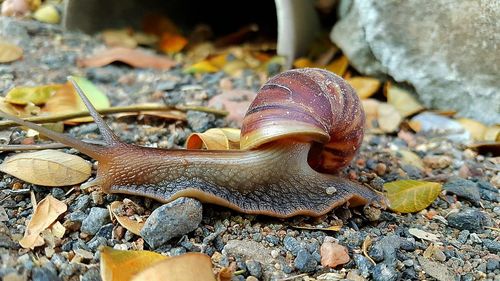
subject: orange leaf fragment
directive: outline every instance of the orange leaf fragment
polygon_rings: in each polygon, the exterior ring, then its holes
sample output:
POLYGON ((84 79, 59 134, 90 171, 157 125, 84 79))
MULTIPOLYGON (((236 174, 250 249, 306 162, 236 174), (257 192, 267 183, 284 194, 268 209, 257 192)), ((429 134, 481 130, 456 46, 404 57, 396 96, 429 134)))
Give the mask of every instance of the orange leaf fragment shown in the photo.
POLYGON ((165 32, 167 33, 162 34, 159 45, 159 49, 164 52, 170 54, 179 52, 187 45, 188 41, 186 38, 178 34, 165 32))
POLYGON ((116 250, 109 247, 103 247, 101 250, 101 256, 100 267, 101 277, 103 281, 113 281, 130 280, 133 276, 154 264, 160 261, 167 259, 167 257, 157 253, 149 251, 116 250))
POLYGON ((164 56, 152 55, 138 49, 131 49, 120 47, 113 48, 104 50, 87 58, 77 60, 80 67, 101 67, 116 62, 122 62, 137 68, 152 68, 162 70, 168 70, 177 64, 176 62, 164 56))
POLYGON ((216 281, 215 277, 212 270, 212 265, 210 257, 201 253, 188 253, 170 258, 156 263, 138 274, 132 278, 132 281, 216 281))
POLYGON ((346 56, 343 55, 343 56, 335 60, 326 66, 325 68, 330 71, 340 76, 343 76, 345 73, 349 65, 349 62, 346 56))
POLYGON ((366 99, 370 97, 377 92, 381 85, 380 81, 377 79, 369 77, 352 77, 354 78, 347 79, 347 81, 355 90, 358 95, 361 99, 366 99))
POLYGON ((50 225, 54 223, 59 216, 67 210, 67 205, 64 203, 56 199, 50 195, 42 200, 35 206, 33 215, 29 222, 23 237, 19 242, 22 247, 28 249, 28 248, 33 249, 44 244, 44 241, 40 234, 43 230, 47 229, 50 225))

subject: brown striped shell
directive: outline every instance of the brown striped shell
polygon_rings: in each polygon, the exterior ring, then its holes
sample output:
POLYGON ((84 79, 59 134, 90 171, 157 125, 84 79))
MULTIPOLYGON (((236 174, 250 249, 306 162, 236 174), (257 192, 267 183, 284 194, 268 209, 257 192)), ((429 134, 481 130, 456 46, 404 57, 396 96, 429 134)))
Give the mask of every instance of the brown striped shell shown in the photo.
POLYGON ((309 164, 318 171, 334 172, 345 166, 350 162, 361 145, 365 118, 363 109, 359 99, 353 88, 342 78, 326 70, 311 68, 306 68, 284 72, 273 77, 260 89, 255 99, 250 106, 242 125, 241 136, 241 149, 251 149, 272 141, 284 138, 294 138, 306 141, 315 141, 309 157, 309 164))

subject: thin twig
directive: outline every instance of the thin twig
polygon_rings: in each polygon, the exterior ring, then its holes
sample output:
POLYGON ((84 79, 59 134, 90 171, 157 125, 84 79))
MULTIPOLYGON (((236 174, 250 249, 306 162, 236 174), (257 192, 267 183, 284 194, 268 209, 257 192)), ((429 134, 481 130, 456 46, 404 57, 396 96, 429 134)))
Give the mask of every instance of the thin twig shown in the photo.
MULTIPOLYGON (((213 108, 201 106, 175 106, 153 105, 133 105, 129 106, 121 106, 113 107, 102 109, 96 110, 101 114, 105 115, 110 114, 129 112, 158 111, 165 111, 176 110, 185 112, 189 110, 198 111, 215 114, 216 115, 225 116, 228 114, 227 111, 222 110, 218 110, 213 108)), ((76 118, 85 117, 89 116, 89 112, 85 110, 85 111, 74 112, 70 113, 56 114, 48 116, 38 116, 26 118, 24 120, 36 123, 48 123, 61 121, 68 120, 76 118)), ((18 124, 9 120, 0 121, 0 128, 4 128, 14 126, 18 124)))
MULTIPOLYGON (((53 149, 57 149, 70 147, 64 144, 60 143, 55 143, 31 144, 32 145, 0 145, 0 151, 4 152, 7 151, 23 151, 36 150, 53 149)), ((83 142, 100 145, 105 145, 105 143, 101 141, 98 140, 82 139, 83 142)))
POLYGON ((307 274, 305 273, 303 274, 302 274, 291 276, 284 278, 278 280, 280 281, 286 281, 295 279, 307 276, 307 274))

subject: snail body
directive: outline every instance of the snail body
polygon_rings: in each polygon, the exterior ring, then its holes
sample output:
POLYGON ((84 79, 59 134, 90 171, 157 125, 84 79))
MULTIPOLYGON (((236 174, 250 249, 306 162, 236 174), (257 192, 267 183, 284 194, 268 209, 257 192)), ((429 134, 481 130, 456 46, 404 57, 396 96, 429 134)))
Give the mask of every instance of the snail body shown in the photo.
POLYGON ((99 185, 105 193, 119 193, 146 196, 166 203, 180 197, 192 197, 204 202, 225 206, 238 211, 251 214, 263 214, 282 218, 298 215, 319 216, 342 204, 361 205, 381 201, 380 195, 368 188, 339 177, 317 171, 335 171, 348 164, 358 149, 362 141, 364 116, 360 103, 353 89, 341 78, 327 71, 316 69, 301 69, 284 72, 270 79, 261 89, 249 109, 243 123, 241 137, 242 149, 225 151, 197 150, 171 150, 142 147, 121 142, 106 124, 78 86, 73 83, 99 128, 107 147, 89 144, 1 112, 2 116, 35 130, 50 138, 75 148, 99 162, 96 179, 84 185, 99 185))

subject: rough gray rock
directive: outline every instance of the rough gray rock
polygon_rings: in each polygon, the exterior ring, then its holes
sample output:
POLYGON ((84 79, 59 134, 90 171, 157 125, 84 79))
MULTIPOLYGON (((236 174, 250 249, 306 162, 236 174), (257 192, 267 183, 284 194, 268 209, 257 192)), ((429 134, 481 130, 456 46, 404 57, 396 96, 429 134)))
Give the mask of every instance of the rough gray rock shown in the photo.
POLYGON ((500 71, 500 35, 499 31, 500 5, 495 1, 479 0, 475 1, 459 0, 443 0, 423 2, 416 0, 403 1, 393 0, 353 0, 351 8, 341 20, 334 26, 331 36, 332 40, 341 48, 348 57, 353 66, 363 73, 377 76, 381 70, 390 75, 398 82, 407 82, 414 86, 419 98, 427 107, 457 110, 460 115, 470 117, 488 123, 494 123, 500 121, 500 80, 497 75, 500 71))
POLYGON ((468 180, 456 177, 452 177, 443 185, 443 189, 457 195, 458 196, 466 199, 476 206, 480 206, 480 200, 481 198, 479 190, 476 183, 468 180))
POLYGON ((102 226, 110 222, 111 221, 110 219, 109 212, 106 208, 93 207, 90 211, 89 215, 82 221, 81 230, 92 235, 95 235, 99 230, 102 226))
POLYGON ((181 197, 171 202, 161 206, 153 211, 146 221, 144 226, 141 231, 141 235, 148 244, 153 248, 160 247, 174 237, 180 236, 190 232, 197 228, 202 219, 202 206, 199 201, 191 198, 181 197))
POLYGON ((449 225, 457 229, 464 230, 474 231, 478 232, 482 232, 485 226, 491 226, 492 224, 491 218, 485 213, 475 209, 464 209, 457 213, 453 213, 448 216, 448 221, 449 225))

